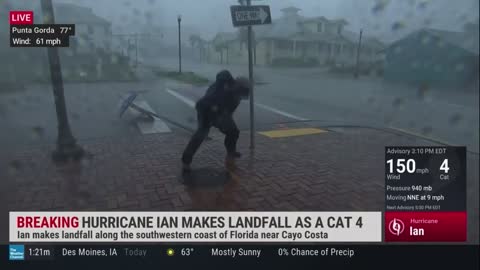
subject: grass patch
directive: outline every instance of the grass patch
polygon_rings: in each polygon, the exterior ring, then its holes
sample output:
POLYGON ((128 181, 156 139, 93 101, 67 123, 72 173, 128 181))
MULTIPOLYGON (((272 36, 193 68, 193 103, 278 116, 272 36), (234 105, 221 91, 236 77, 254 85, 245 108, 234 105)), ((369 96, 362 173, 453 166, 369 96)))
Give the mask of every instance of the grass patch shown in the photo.
POLYGON ((25 86, 23 83, 17 82, 4 82, 0 81, 0 94, 3 93, 7 93, 21 91, 25 90, 25 86))
POLYGON ((313 58, 293 58, 285 57, 283 58, 274 58, 272 61, 271 66, 274 67, 284 67, 303 68, 307 68, 319 66, 319 62, 317 59, 313 58))
POLYGON ((70 72, 68 73, 64 72, 64 78, 65 82, 127 82, 136 81, 137 79, 135 72, 128 67, 120 67, 110 66, 103 70, 100 76, 92 69, 84 71, 70 72))
POLYGON ((193 72, 181 72, 183 73, 168 71, 155 71, 155 74, 158 76, 167 78, 186 83, 191 84, 197 86, 203 86, 208 84, 209 80, 206 78, 198 75, 193 72))
MULTIPOLYGON (((384 72, 383 63, 381 62, 375 62, 371 63, 360 63, 358 69, 358 71, 359 75, 366 76, 375 75, 379 77, 382 77, 384 72)), ((356 66, 354 65, 339 65, 331 64, 329 70, 330 73, 338 74, 340 75, 351 74, 353 75, 356 71, 356 66)))
MULTIPOLYGON (((84 83, 107 82, 129 82, 138 80, 135 69, 129 65, 129 58, 113 53, 106 53, 99 51, 77 54, 65 51, 60 51, 62 78, 65 83, 84 83)), ((36 56, 28 54, 27 60, 18 61, 14 61, 7 66, 1 69, 0 73, 12 71, 17 76, 6 76, 6 78, 0 78, 0 88, 13 88, 16 83, 15 78, 22 78, 20 82, 25 84, 34 83, 51 83, 50 68, 49 63, 44 59, 40 59, 36 56), (5 83, 11 84, 5 86, 5 83), (29 62, 30 58, 34 59, 29 62)))
MULTIPOLYGON (((89 83, 112 82, 133 82, 138 80, 135 74, 132 72, 124 71, 126 72, 120 72, 117 74, 97 76, 93 74, 85 73, 77 74, 79 73, 67 74, 63 75, 63 83, 89 83)), ((38 77, 31 80, 31 82, 38 83, 51 83, 51 79, 48 75, 44 77, 38 77)))

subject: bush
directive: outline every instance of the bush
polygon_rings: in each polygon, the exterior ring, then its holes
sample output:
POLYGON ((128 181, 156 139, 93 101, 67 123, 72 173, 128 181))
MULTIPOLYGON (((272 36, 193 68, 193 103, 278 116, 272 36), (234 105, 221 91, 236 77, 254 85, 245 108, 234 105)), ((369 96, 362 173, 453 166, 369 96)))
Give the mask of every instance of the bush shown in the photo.
POLYGON ((328 58, 325 62, 325 65, 330 66, 336 66, 336 63, 334 59, 329 58, 329 60, 328 58))
POLYGON ((342 74, 353 74, 355 71, 355 67, 353 66, 340 66, 334 65, 330 67, 329 72, 333 73, 342 74))
POLYGON ((281 67, 312 67, 320 65, 318 59, 314 58, 291 58, 286 57, 282 58, 274 58, 272 61, 272 66, 281 67))
POLYGON ((379 77, 383 77, 384 73, 384 69, 383 67, 379 67, 376 71, 376 75, 379 77))
POLYGON ((136 79, 135 73, 130 66, 128 57, 122 56, 115 53, 107 53, 102 50, 96 50, 94 54, 86 53, 79 53, 71 55, 62 55, 62 70, 64 74, 64 78, 66 82, 84 82, 107 81, 131 81, 136 79), (101 61, 101 75, 97 74, 97 64, 100 59, 101 61))
MULTIPOLYGON (((384 72, 383 66, 377 63, 360 63, 358 69, 358 74, 364 76, 375 75, 380 77, 383 76, 384 72)), ((354 74, 356 70, 356 66, 354 65, 334 65, 330 67, 329 72, 339 74, 354 74)))
POLYGON ((181 72, 183 73, 168 71, 155 71, 156 75, 162 77, 170 78, 171 79, 190 84, 198 86, 203 86, 208 84, 209 80, 192 72, 181 72))

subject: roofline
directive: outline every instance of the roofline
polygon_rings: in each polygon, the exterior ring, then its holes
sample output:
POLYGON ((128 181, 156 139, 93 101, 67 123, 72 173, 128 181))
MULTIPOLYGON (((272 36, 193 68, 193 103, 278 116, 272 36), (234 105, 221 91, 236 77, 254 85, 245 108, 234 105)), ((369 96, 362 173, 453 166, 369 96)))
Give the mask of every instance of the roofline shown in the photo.
POLYGON ((87 24, 93 25, 97 25, 112 26, 112 23, 108 22, 98 22, 100 21, 93 22, 89 22, 79 21, 81 22, 76 22, 73 24, 84 24, 89 25, 87 24))
MULTIPOLYGON (((384 48, 385 51, 392 47, 397 45, 400 42, 418 33, 420 33, 425 32, 430 34, 435 35, 435 33, 431 31, 440 31, 456 33, 462 33, 460 32, 446 31, 444 30, 428 28, 422 28, 415 31, 414 31, 400 39, 397 40, 384 48)), ((442 38, 445 42, 462 50, 463 50, 468 53, 475 55, 479 55, 479 52, 469 50, 442 38)))
POLYGON ((345 25, 349 25, 348 21, 347 21, 344 19, 329 19, 323 16, 319 16, 321 17, 307 18, 304 19, 300 22, 307 22, 305 23, 312 22, 318 22, 322 21, 323 22, 327 22, 333 24, 341 24, 345 26, 345 25))
POLYGON ((65 8, 73 10, 78 10, 85 11, 91 16, 95 17, 96 20, 92 22, 91 21, 85 22, 81 21, 77 22, 75 21, 75 17, 72 21, 73 23, 82 24, 95 24, 112 25, 112 22, 94 13, 92 8, 90 7, 80 5, 73 3, 57 2, 59 3, 54 3, 53 8, 65 8))
POLYGON ((426 29, 425 28, 421 28, 408 34, 401 38, 400 38, 393 42, 384 49, 387 50, 392 47, 397 45, 397 44, 405 39, 410 37, 417 33, 425 32, 426 29))
POLYGON ((336 23, 344 25, 348 25, 349 24, 347 20, 343 19, 332 19, 334 20, 330 20, 330 22, 336 23))
POLYGON ((283 8, 279 11, 283 11, 292 10, 299 11, 302 9, 292 6, 287 7, 283 8))
POLYGON ((322 16, 321 17, 307 18, 302 21, 304 22, 319 21, 326 21, 328 22, 332 21, 322 16))

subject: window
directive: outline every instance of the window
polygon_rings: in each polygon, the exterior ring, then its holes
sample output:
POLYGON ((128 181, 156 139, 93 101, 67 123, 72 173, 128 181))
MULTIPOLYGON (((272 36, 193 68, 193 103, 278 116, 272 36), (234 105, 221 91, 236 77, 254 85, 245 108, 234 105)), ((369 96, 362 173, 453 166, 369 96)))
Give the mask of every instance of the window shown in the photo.
POLYGON ((317 31, 319 32, 323 32, 323 25, 321 22, 317 24, 317 31))
POLYGON ((456 72, 461 72, 465 69, 465 65, 463 63, 460 63, 456 64, 454 68, 456 72))
POLYGON ((431 39, 428 35, 426 35, 422 37, 421 42, 422 45, 428 45, 430 43, 431 39))
POLYGON ((395 54, 399 54, 402 53, 403 49, 401 46, 396 46, 393 51, 395 54))
POLYGON ((435 64, 434 66, 434 70, 435 72, 439 72, 443 71, 443 67, 439 64, 435 64))
POLYGON ((74 54, 75 52, 76 54, 78 47, 78 39, 75 37, 71 37, 70 40, 70 47, 74 54))
POLYGON ((87 25, 87 31, 89 35, 90 33, 90 35, 94 34, 94 29, 92 25, 87 25))
POLYGON ((280 40, 275 42, 276 46, 274 46, 278 49, 283 50, 293 50, 293 42, 292 42, 288 40, 280 40))

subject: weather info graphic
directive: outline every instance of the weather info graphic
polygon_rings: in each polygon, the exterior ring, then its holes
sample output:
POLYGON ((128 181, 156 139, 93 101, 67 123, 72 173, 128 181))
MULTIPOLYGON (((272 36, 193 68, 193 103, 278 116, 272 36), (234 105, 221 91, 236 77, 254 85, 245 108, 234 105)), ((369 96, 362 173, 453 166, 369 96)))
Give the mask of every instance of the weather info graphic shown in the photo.
POLYGON ((10 47, 69 47, 69 38, 75 34, 75 24, 34 24, 33 15, 33 11, 10 11, 10 47))
POLYGON ((385 215, 385 241, 390 242, 466 242, 467 219, 466 206, 466 147, 434 147, 430 146, 422 147, 414 147, 386 147, 385 160, 385 200, 386 204, 385 215))

